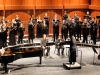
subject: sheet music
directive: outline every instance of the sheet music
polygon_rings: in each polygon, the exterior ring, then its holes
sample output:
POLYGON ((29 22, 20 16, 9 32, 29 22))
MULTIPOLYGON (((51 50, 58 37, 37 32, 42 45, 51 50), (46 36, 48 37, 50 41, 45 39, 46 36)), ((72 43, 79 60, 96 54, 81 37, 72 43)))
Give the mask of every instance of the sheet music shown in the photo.
POLYGON ((64 47, 69 48, 70 48, 70 45, 64 45, 64 47))
POLYGON ((2 46, 2 50, 1 48, 0 51, 1 55, 4 55, 5 51, 5 50, 2 46))

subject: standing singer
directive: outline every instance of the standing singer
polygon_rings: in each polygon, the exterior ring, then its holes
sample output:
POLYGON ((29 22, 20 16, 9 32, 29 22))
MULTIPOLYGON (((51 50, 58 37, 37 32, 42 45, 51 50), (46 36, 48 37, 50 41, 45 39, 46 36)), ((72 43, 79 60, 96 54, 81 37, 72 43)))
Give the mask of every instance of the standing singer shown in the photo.
POLYGON ((46 32, 47 32, 48 35, 49 33, 49 21, 50 21, 49 17, 47 13, 45 13, 45 15, 43 19, 43 21, 44 19, 47 26, 47 28, 48 28, 46 32))
POLYGON ((40 15, 37 20, 37 37, 40 38, 42 37, 42 21, 40 15))
POLYGON ((22 44, 23 42, 23 38, 25 29, 22 23, 20 21, 20 25, 18 29, 18 44, 22 43, 20 44, 22 44))
POLYGON ((29 36, 28 39, 30 44, 31 42, 31 40, 33 44, 34 34, 34 23, 33 25, 32 20, 30 20, 28 26, 28 32, 29 36))
POLYGON ((53 30, 53 35, 54 41, 55 43, 55 38, 57 41, 59 34, 59 23, 60 21, 58 17, 57 18, 57 14, 55 14, 53 20, 52 18, 53 30))
POLYGON ((10 29, 9 38, 9 45, 15 45, 16 43, 16 37, 15 39, 16 34, 16 30, 17 28, 15 19, 12 19, 12 21, 11 25, 9 29, 10 29))

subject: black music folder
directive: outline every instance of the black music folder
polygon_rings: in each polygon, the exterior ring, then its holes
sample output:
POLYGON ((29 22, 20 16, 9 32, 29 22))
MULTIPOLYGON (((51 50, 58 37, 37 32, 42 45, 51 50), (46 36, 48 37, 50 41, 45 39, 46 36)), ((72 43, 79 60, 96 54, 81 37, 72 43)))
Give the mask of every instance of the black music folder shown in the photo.
POLYGON ((90 19, 90 16, 89 15, 85 15, 84 18, 86 19, 90 19))
POLYGON ((97 19, 100 19, 100 16, 96 16, 97 19))
POLYGON ((44 17, 44 19, 48 20, 49 18, 48 17, 44 17))

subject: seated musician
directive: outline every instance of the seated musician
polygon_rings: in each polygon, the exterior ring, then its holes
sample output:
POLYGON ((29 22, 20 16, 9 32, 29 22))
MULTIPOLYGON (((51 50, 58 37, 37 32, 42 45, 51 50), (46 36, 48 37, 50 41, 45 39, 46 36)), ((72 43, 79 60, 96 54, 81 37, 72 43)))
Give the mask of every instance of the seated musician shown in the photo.
POLYGON ((47 44, 46 34, 43 34, 43 38, 41 40, 41 47, 43 48, 44 52, 44 56, 48 56, 50 49, 50 47, 45 45, 47 44), (47 50, 46 55, 45 52, 46 48, 47 50))
POLYGON ((56 47, 58 50, 57 55, 60 55, 60 49, 62 49, 61 54, 63 57, 64 53, 64 48, 63 43, 66 41, 63 39, 57 39, 55 43, 56 47))

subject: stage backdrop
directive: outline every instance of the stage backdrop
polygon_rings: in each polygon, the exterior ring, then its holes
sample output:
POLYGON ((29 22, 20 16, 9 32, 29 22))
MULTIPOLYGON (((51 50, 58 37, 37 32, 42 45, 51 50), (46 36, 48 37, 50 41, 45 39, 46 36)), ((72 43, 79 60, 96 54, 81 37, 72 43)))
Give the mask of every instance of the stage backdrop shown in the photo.
MULTIPOLYGON (((50 18, 50 21, 49 34, 52 34, 52 18, 53 18, 55 13, 57 14, 60 19, 60 28, 59 32, 61 33, 61 32, 62 16, 65 10, 69 12, 67 13, 71 16, 69 17, 73 17, 74 16, 74 12, 78 12, 77 13, 82 19, 83 21, 83 16, 85 15, 87 11, 90 11, 91 16, 92 16, 96 17, 95 16, 100 14, 100 1, 98 0, 0 0, 0 19, 3 16, 5 16, 6 20, 9 20, 11 22, 14 17, 15 19, 16 15, 19 15, 20 19, 22 20, 25 27, 26 28, 25 33, 26 35, 27 33, 27 23, 30 17, 30 16, 34 14, 34 15, 37 19, 38 16, 41 16, 42 19, 45 13, 49 13, 48 14, 50 18)), ((35 28, 35 34, 36 32, 36 26, 35 28)))

